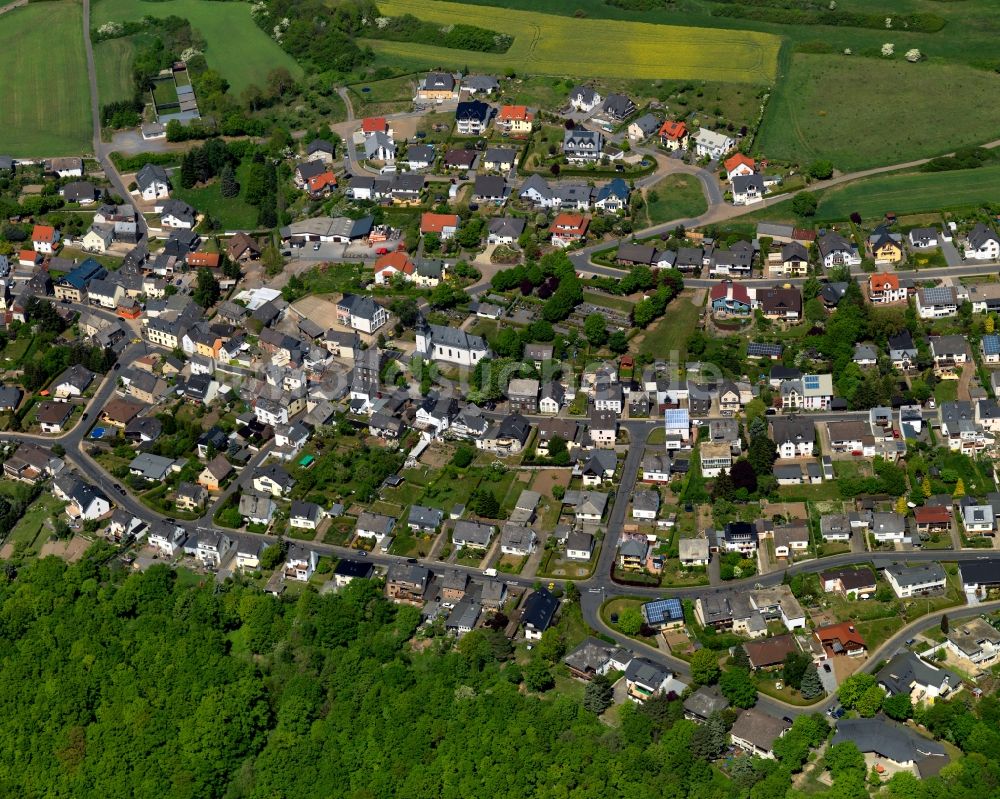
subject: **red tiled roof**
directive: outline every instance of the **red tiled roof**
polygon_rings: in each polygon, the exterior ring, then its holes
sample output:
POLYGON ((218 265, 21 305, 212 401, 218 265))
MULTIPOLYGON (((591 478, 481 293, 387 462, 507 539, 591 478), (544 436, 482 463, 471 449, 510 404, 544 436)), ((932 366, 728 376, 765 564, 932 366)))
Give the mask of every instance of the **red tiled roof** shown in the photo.
POLYGON ((552 224, 551 231, 559 233, 567 233, 581 235, 585 233, 589 223, 588 218, 581 214, 563 213, 557 215, 552 224))
POLYGON ((498 119, 502 121, 532 121, 533 115, 529 113, 527 107, 522 105, 504 105, 501 110, 498 119))
POLYGON ((894 290, 899 289, 899 279, 897 275, 893 273, 880 273, 871 275, 870 280, 870 288, 873 290, 883 290, 887 288, 894 290))
POLYGON ((838 624, 817 628, 815 632, 816 637, 824 646, 831 645, 837 640, 846 649, 867 648, 864 640, 860 635, 852 622, 843 622, 838 624))
POLYGON ((308 183, 310 191, 315 192, 320 191, 329 186, 337 186, 337 181, 336 177, 332 171, 326 171, 309 179, 308 183))
POLYGON ((459 223, 459 216, 452 214, 441 214, 429 212, 424 212, 421 217, 421 223, 420 227, 421 233, 441 233, 445 227, 453 227, 457 228, 459 223))
POLYGON ((709 298, 713 301, 728 297, 734 300, 750 305, 751 301, 746 287, 741 283, 730 281, 721 281, 716 285, 712 287, 709 298))
POLYGON ((949 522, 950 518, 950 514, 949 510, 946 506, 938 505, 930 506, 926 505, 914 509, 914 516, 917 523, 927 524, 934 523, 944 524, 949 522))
POLYGON ((220 261, 220 256, 218 253, 198 252, 191 252, 186 257, 186 263, 190 266, 218 268, 220 261))
POLYGON ((371 117, 369 118, 365 118, 362 123, 362 131, 366 133, 383 132, 387 129, 386 119, 383 117, 371 117))
POLYGON ((381 256, 376 260, 374 268, 375 273, 377 274, 388 268, 411 275, 414 270, 414 266, 408 255, 404 252, 397 251, 381 256))
POLYGON ((668 120, 664 122, 659 131, 659 136, 675 140, 684 138, 687 134, 686 123, 668 120))
POLYGON ((51 243, 55 241, 55 235, 56 235, 54 227, 46 225, 38 225, 36 224, 33 229, 32 236, 32 241, 37 242, 44 242, 51 243))
POLYGON ((741 153, 737 153, 725 161, 724 165, 727 171, 730 172, 742 165, 748 166, 751 170, 755 169, 755 160, 741 153))

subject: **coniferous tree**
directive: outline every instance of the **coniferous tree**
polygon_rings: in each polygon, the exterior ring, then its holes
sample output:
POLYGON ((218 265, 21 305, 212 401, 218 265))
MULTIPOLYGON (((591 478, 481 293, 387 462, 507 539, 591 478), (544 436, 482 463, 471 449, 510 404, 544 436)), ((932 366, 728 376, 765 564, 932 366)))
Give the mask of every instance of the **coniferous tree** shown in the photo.
POLYGON ((233 198, 238 196, 240 190, 240 186, 236 179, 235 174, 231 166, 227 164, 223 168, 220 176, 221 190, 222 196, 226 198, 233 198))
POLYGON ((803 676, 800 688, 803 698, 808 699, 813 699, 820 696, 824 693, 824 689, 815 665, 810 664, 807 668, 803 676))
POLYGON ((596 675, 586 686, 583 702, 584 709, 597 715, 602 714, 613 702, 613 688, 608 679, 605 675, 596 675))

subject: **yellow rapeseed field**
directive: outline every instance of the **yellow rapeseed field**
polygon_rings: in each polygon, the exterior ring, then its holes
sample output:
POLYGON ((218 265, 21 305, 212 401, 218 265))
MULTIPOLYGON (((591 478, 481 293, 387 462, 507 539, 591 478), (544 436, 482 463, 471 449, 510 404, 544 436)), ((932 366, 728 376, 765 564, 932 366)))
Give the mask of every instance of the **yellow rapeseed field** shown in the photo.
POLYGON ((770 83, 776 75, 780 38, 770 34, 748 31, 722 30, 597 19, 586 19, 433 0, 381 0, 378 5, 383 14, 391 17, 408 13, 423 20, 445 25, 462 22, 514 36, 512 47, 504 54, 470 52, 413 43, 373 40, 365 40, 379 55, 413 66, 437 66, 498 71, 512 69, 547 75, 650 79, 700 79, 710 81, 770 83))

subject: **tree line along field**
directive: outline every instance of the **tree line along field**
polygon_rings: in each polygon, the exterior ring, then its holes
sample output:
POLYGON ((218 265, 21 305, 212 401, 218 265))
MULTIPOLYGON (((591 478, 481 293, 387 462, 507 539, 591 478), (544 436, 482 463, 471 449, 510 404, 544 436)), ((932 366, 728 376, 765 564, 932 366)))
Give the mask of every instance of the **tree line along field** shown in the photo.
POLYGON ((817 158, 829 158, 842 172, 904 162, 946 153, 964 145, 982 144, 1000 138, 1000 102, 976 102, 973 98, 1000 98, 1000 75, 961 65, 927 62, 912 64, 904 61, 842 56, 796 54, 792 60, 790 73, 772 99, 756 144, 759 153, 770 158, 806 163, 817 158))
POLYGON ((82 27, 81 6, 76 2, 57 0, 12 10, 0 17, 0 68, 2 120, 0 124, 0 153, 15 156, 46 156, 77 155, 89 149, 91 136, 90 102, 82 27))
POLYGON ((458 21, 514 36, 512 46, 503 54, 462 51, 407 42, 364 40, 386 63, 407 67, 443 65, 466 66, 473 70, 505 71, 510 70, 552 75, 575 73, 592 77, 671 78, 748 83, 770 83, 776 75, 780 40, 776 36, 755 32, 652 25, 644 23, 568 18, 543 13, 505 10, 501 15, 494 9, 433 0, 387 0, 378 4, 382 13, 388 16, 411 14, 420 19, 445 25, 458 21))
MULTIPOLYGON (((209 67, 218 71, 231 85, 231 91, 238 94, 251 84, 265 85, 267 73, 278 67, 285 67, 296 77, 302 74, 301 67, 255 24, 251 17, 249 3, 215 2, 211 0, 162 0, 158 2, 136 2, 132 0, 97 0, 92 11, 92 27, 96 28, 107 21, 135 21, 147 16, 163 17, 176 16, 189 20, 192 26, 207 42, 205 57, 209 67)), ((103 43, 94 49, 98 76, 104 75, 104 84, 112 91, 132 90, 120 77, 123 69, 114 59, 129 58, 127 72, 130 76, 133 51, 128 48, 105 48, 103 43)), ((102 103, 122 97, 105 97, 102 89, 102 103)))
POLYGON ((914 173, 874 177, 831 189, 824 193, 818 206, 817 217, 823 220, 844 220, 856 211, 864 218, 878 218, 888 211, 903 214, 977 206, 987 203, 1000 202, 1000 165, 985 168, 933 173, 914 173))

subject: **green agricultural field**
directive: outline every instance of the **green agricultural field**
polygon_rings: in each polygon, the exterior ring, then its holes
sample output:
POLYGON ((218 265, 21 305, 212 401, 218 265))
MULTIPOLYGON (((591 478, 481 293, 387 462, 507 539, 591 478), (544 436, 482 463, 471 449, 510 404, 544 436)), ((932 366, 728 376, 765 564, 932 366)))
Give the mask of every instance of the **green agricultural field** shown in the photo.
MULTIPOLYGON (((258 27, 251 17, 249 3, 213 2, 209 0, 163 0, 159 2, 136 2, 132 0, 97 0, 92 11, 92 26, 95 28, 108 21, 133 21, 148 15, 163 17, 173 15, 187 19, 207 42, 205 56, 209 66, 219 71, 230 83, 232 92, 237 94, 252 84, 263 85, 269 71, 277 67, 286 67, 297 77, 303 73, 298 64, 258 27)), ((113 50, 95 50, 98 74, 115 68, 102 62, 117 55, 113 50)))
POLYGON ((131 99, 134 92, 134 84, 132 66, 136 48, 134 37, 124 37, 119 39, 107 40, 94 45, 95 70, 97 74, 98 90, 102 104, 131 99))
POLYGON ((898 214, 908 214, 968 207, 1000 202, 1000 165, 977 169, 936 173, 911 173, 870 178, 831 189, 824 194, 820 202, 817 216, 824 220, 840 220, 849 218, 850 214, 856 211, 864 218, 876 218, 891 210, 898 214))
POLYGON ((88 87, 80 5, 59 0, 15 9, 3 15, 0 26, 0 62, 2 123, 0 127, 0 152, 15 156, 46 156, 79 155, 91 150, 90 96, 88 87))
POLYGON ((969 114, 968 97, 1000 97, 1000 75, 961 66, 930 62, 911 64, 900 59, 888 60, 827 55, 798 55, 792 59, 789 75, 771 101, 757 144, 757 151, 770 158, 807 163, 819 157, 830 158, 838 169, 849 171, 908 161, 950 152, 963 145, 977 145, 1000 138, 1000 103, 986 103, 969 114))
POLYGON ((697 178, 690 175, 677 174, 666 176, 651 187, 646 194, 646 205, 644 211, 648 225, 652 226, 673 220, 699 216, 707 211, 707 204, 701 184, 697 178))
POLYGON ((384 15, 397 16, 408 13, 433 23, 448 24, 458 21, 514 35, 513 44, 505 54, 491 54, 457 50, 412 43, 376 40, 364 41, 385 61, 400 66, 417 68, 438 65, 467 66, 471 69, 529 71, 536 74, 563 75, 577 71, 591 77, 671 78, 768 84, 776 75, 780 40, 776 36, 755 32, 682 27, 564 17, 528 11, 504 11, 436 0, 388 0, 378 5, 384 15))

